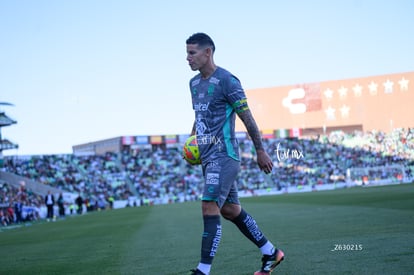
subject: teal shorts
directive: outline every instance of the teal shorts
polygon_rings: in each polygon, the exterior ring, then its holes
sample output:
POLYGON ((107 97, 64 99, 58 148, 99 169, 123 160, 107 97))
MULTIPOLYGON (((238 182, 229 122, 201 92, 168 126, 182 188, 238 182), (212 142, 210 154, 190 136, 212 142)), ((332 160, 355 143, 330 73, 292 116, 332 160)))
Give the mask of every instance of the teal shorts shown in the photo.
POLYGON ((240 170, 240 162, 233 159, 229 157, 222 157, 222 158, 211 160, 203 164, 204 187, 202 199, 204 201, 215 201, 221 210, 224 203, 240 204, 238 196, 238 192, 237 183, 236 179, 240 170))

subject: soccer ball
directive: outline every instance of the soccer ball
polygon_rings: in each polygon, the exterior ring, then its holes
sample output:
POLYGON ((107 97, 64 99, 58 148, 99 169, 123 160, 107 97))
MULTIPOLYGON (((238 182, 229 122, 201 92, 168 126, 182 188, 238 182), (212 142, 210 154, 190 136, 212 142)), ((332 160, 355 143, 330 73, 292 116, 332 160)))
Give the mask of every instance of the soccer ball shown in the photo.
POLYGON ((185 160, 189 163, 193 165, 201 164, 201 162, 199 150, 196 137, 195 135, 191 136, 190 136, 186 141, 183 148, 183 156, 185 160))

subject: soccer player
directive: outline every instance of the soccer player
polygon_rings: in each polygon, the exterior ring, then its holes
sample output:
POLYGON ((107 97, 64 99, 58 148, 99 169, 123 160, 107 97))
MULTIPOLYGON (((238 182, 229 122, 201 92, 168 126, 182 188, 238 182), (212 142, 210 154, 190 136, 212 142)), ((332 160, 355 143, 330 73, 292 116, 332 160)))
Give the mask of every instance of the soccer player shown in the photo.
POLYGON ((246 96, 239 80, 227 70, 215 65, 213 57, 215 50, 214 41, 205 33, 195 33, 186 40, 187 60, 189 65, 193 71, 200 72, 189 81, 193 108, 195 112, 195 121, 190 135, 196 135, 200 153, 202 169, 205 182, 202 198, 202 212, 204 228, 201 247, 201 259, 196 269, 192 270, 192 275, 208 275, 222 235, 221 216, 235 224, 244 235, 258 247, 263 255, 260 269, 253 274, 258 275, 270 274, 273 270, 284 258, 284 254, 282 250, 276 248, 265 236, 252 216, 241 207, 237 191, 236 178, 240 169, 239 147, 235 134, 235 118, 237 114, 244 124, 256 150, 258 167, 266 174, 271 173, 274 164, 263 147, 262 139, 256 123, 248 106, 246 96))

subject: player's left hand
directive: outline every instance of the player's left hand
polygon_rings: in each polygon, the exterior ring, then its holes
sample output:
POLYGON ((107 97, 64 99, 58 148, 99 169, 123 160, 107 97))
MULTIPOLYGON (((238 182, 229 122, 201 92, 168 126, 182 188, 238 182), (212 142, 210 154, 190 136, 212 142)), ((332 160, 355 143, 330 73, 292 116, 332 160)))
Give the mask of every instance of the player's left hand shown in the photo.
POLYGON ((259 168, 267 174, 271 173, 273 168, 273 162, 267 153, 263 150, 258 150, 257 153, 257 160, 259 168))

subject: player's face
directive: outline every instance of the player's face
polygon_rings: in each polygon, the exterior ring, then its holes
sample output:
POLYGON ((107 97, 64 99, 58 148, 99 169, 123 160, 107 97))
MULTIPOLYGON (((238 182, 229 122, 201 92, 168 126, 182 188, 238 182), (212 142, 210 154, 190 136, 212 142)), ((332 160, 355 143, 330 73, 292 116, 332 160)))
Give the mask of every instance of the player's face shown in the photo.
POLYGON ((189 65, 193 71, 199 70, 203 68, 207 63, 209 59, 208 48, 203 48, 198 46, 198 44, 187 44, 187 60, 189 65))

